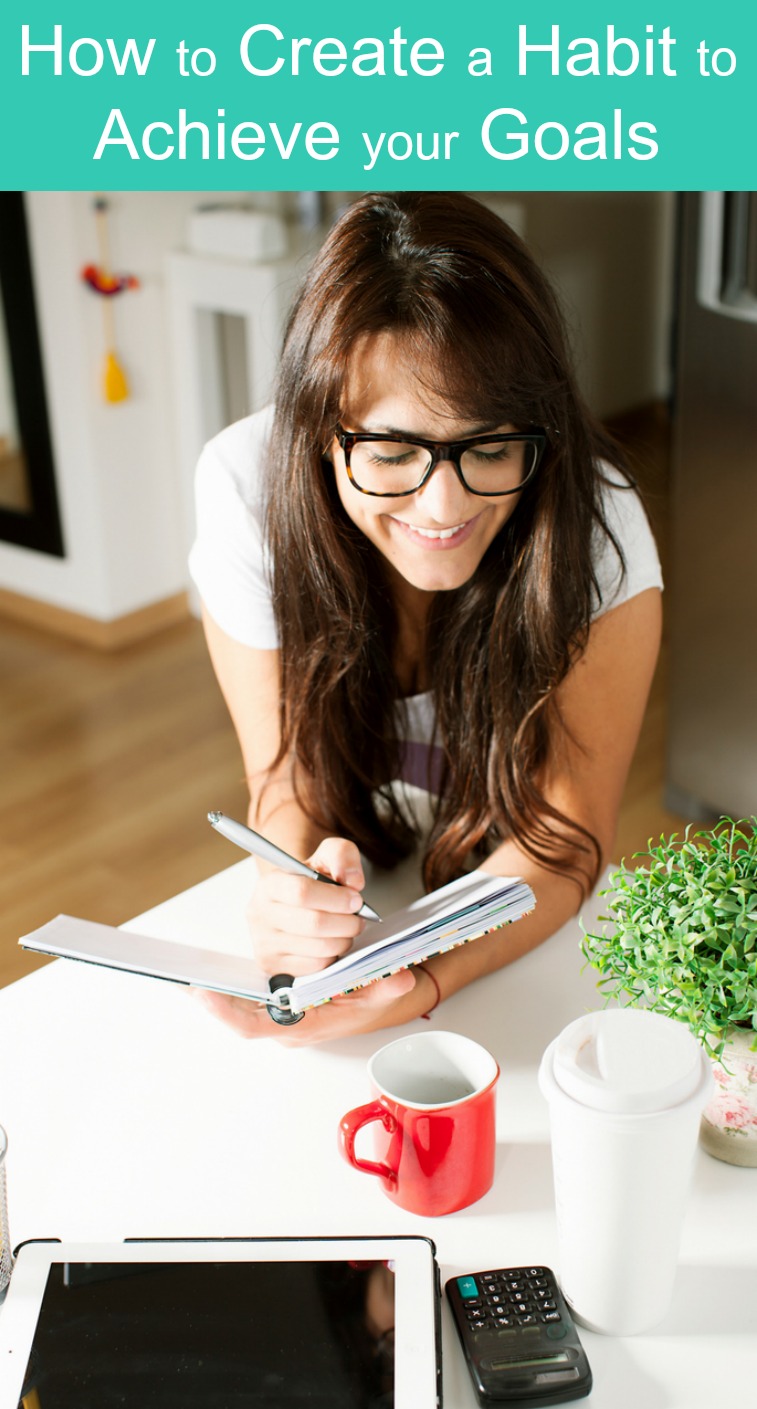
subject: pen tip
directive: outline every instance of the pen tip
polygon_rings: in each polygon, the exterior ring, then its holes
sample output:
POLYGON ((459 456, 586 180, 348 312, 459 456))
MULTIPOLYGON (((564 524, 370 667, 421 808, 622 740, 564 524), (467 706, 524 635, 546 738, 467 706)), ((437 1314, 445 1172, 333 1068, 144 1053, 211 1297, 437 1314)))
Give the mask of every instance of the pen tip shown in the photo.
POLYGON ((209 811, 207 815, 208 820, 211 824, 215 826, 218 822, 222 816, 221 812, 217 811, 209 811))

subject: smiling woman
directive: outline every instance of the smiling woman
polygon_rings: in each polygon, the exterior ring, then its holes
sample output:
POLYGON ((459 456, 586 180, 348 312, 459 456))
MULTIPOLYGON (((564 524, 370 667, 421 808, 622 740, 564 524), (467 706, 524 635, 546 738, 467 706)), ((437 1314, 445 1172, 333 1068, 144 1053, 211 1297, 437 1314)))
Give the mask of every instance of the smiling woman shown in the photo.
MULTIPOLYGON (((389 867, 421 844, 425 885, 434 888, 473 865, 530 880, 538 909, 510 934, 431 961, 429 975, 398 976, 308 1017, 297 1029, 297 1041, 405 1021, 448 993, 541 942, 574 912, 612 846, 620 797, 640 725, 659 642, 660 571, 645 513, 610 441, 586 410, 575 386, 555 297, 521 241, 489 210, 463 195, 400 194, 362 196, 337 223, 315 261, 288 323, 274 408, 228 429, 205 450, 198 473, 199 530, 191 565, 204 602, 210 652, 238 733, 250 786, 252 823, 343 884, 329 888, 272 872, 261 877, 250 912, 254 948, 265 971, 299 974, 323 967, 348 950, 364 923, 355 913, 364 880, 361 855, 389 867), (423 837, 402 782, 420 784, 431 797, 432 826, 423 837)), ((255 1012, 230 1000, 223 1013, 245 1032, 258 1032, 255 1012)))

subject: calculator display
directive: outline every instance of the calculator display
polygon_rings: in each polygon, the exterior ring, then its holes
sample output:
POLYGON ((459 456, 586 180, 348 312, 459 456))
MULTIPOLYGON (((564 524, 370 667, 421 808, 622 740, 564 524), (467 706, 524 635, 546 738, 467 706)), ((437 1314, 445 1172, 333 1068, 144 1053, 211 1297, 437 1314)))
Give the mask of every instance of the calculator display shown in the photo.
POLYGON ((385 1262, 275 1262, 124 1263, 116 1264, 58 1263, 51 1265, 25 1379, 22 1404, 40 1404, 45 1409, 235 1409, 253 1405, 265 1409, 394 1409, 394 1274, 385 1262))

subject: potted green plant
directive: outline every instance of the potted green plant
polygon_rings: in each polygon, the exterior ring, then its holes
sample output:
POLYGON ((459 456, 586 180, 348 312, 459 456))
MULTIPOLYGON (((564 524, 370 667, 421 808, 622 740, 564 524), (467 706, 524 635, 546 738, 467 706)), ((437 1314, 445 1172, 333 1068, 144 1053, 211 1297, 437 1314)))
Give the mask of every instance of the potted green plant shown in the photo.
POLYGON ((713 1059, 716 1091, 702 1118, 702 1143, 709 1152, 732 1163, 757 1166, 757 817, 738 823, 723 817, 716 828, 660 838, 659 844, 633 858, 640 864, 615 870, 605 891, 608 913, 599 917, 601 932, 584 932, 582 947, 589 964, 600 973, 599 987, 607 996, 641 1005, 688 1024, 713 1059))

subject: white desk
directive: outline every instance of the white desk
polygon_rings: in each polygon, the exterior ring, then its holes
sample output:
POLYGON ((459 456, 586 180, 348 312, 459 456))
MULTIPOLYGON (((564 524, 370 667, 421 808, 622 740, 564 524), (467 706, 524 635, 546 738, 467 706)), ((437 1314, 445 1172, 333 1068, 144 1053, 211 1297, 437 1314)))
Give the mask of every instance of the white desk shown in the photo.
MULTIPOLYGON (((423 1220, 396 1208, 384 1197, 377 1180, 353 1171, 337 1153, 336 1131, 341 1114, 367 1098, 365 1061, 399 1029, 299 1051, 268 1040, 246 1042, 219 1023, 177 986, 59 960, 0 992, 0 1120, 10 1136, 7 1163, 12 1238, 120 1239, 129 1236, 421 1233, 435 1239, 443 1277, 491 1266, 539 1263, 558 1267, 546 1107, 536 1087, 537 1062, 551 1038, 582 1010, 599 1006, 592 972, 582 974, 577 925, 571 925, 536 952, 447 1002, 431 1019, 436 1026, 465 1032, 488 1047, 500 1062, 497 1169, 493 1190, 473 1208, 443 1219, 423 1220)), ((582 1333, 594 1374, 593 1409, 701 1409, 753 1405, 757 1364, 757 1174, 726 1165, 698 1152, 674 1302, 666 1321, 651 1335, 620 1340, 582 1333)), ((245 861, 130 923, 147 933, 237 951, 245 948, 244 906, 253 882, 253 862, 245 861)), ((445 1409, 467 1409, 475 1404, 446 1309, 444 1313, 445 1409)), ((391 902, 375 877, 366 893, 386 913, 418 890, 413 880, 393 885, 391 902)))

